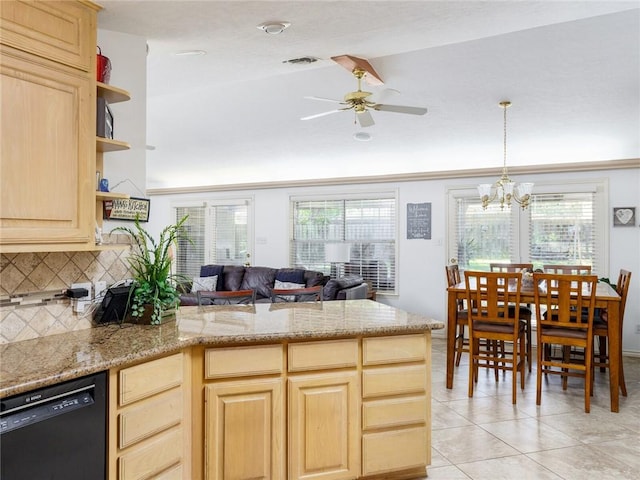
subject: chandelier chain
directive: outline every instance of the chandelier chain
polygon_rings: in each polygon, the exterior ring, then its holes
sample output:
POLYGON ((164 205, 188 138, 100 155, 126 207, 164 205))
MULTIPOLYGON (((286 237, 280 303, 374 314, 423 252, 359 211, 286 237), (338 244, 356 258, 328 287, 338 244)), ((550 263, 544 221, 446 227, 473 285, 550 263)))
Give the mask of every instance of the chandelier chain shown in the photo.
POLYGON ((503 167, 505 174, 507 170, 507 110, 508 104, 505 104, 503 107, 504 120, 503 125, 503 167))
POLYGON ((489 184, 482 184, 478 185, 478 190, 482 203, 483 210, 493 201, 498 200, 502 210, 505 206, 510 207, 512 200, 520 204, 524 210, 529 206, 534 183, 528 182, 518 184, 509 178, 507 166, 507 108, 511 105, 511 101, 500 101, 499 105, 503 108, 503 166, 502 175, 493 185, 489 184))

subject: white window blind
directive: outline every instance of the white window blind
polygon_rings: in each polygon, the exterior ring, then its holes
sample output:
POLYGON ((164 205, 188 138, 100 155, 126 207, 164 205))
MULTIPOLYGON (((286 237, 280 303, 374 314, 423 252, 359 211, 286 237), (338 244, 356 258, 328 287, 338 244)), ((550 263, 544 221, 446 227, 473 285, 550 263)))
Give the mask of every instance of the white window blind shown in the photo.
POLYGON ((249 201, 243 201, 219 204, 206 203, 195 206, 175 206, 176 219, 180 219, 185 215, 190 215, 184 225, 192 242, 181 241, 176 250, 176 273, 191 278, 199 275, 201 265, 209 264, 244 264, 247 260, 249 253, 249 201))
POLYGON ((344 266, 344 273, 359 275, 374 289, 380 292, 395 292, 396 284, 396 256, 397 228, 396 201, 395 197, 371 195, 367 198, 292 199, 291 208, 290 265, 321 271, 331 275, 331 265, 325 257, 325 246, 330 243, 344 243, 348 245, 350 259, 344 266))
POLYGON ((544 185, 544 193, 533 194, 529 209, 523 210, 517 204, 503 210, 497 205, 490 204, 487 210, 483 210, 476 192, 469 190, 450 190, 449 195, 449 258, 457 259, 461 269, 488 270, 491 262, 533 263, 535 268, 540 268, 545 264, 564 264, 591 265, 594 273, 605 274, 608 264, 606 252, 607 210, 603 184, 598 185, 573 183, 568 185, 544 185))
POLYGON ((474 197, 461 197, 455 198, 454 229, 452 233, 455 244, 453 258, 456 258, 461 270, 489 270, 489 264, 493 262, 507 262, 516 257, 515 246, 517 245, 515 231, 515 222, 511 210, 507 209, 501 210, 499 205, 491 205, 484 211, 478 195, 474 197))
POLYGON ((529 247, 529 257, 534 264, 565 264, 590 265, 595 272, 601 271, 601 266, 598 261, 598 254, 596 233, 599 221, 595 204, 596 195, 593 191, 583 193, 553 194, 534 195, 530 208, 529 247))

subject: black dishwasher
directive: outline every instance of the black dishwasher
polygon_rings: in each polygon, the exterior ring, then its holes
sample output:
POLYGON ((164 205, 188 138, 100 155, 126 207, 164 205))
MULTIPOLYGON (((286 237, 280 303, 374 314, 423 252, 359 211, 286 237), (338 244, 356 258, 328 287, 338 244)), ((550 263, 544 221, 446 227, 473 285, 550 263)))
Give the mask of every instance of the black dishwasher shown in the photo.
POLYGON ((106 479, 106 371, 95 374, 3 399, 0 404, 0 480, 89 480, 106 479))

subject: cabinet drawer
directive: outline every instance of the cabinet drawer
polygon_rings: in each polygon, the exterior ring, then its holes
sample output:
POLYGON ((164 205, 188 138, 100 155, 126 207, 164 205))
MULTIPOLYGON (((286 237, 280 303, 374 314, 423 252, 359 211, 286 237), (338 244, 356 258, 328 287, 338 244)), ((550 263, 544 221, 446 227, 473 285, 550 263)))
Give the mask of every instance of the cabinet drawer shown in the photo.
POLYGON ((364 402, 363 407, 363 411, 362 426, 363 430, 382 428, 399 427, 414 424, 426 424, 428 407, 426 396, 416 396, 418 397, 397 398, 364 402))
POLYGON ((164 472, 160 474, 153 477, 153 480, 183 480, 183 465, 179 464, 164 472))
POLYGON ((181 426, 154 437, 149 441, 133 449, 120 457, 119 462, 119 480, 133 480, 146 479, 165 470, 182 461, 183 443, 183 432, 181 426))
POLYGON ((92 64, 92 57, 95 53, 95 35, 97 6, 79 2, 34 2, 2 1, 0 31, 0 42, 18 48, 24 51, 89 72, 92 64))
POLYGON ((140 400, 182 384, 183 380, 183 359, 182 352, 174 355, 145 363, 121 370, 119 376, 119 401, 121 406, 140 400))
POLYGON ((293 343, 288 346, 288 368, 289 372, 303 371, 333 368, 355 367, 358 362, 358 341, 355 339, 300 343, 293 343))
POLYGON ((411 335, 380 337, 363 338, 363 365, 370 365, 406 362, 425 361, 426 357, 426 346, 425 335, 411 335))
POLYGON ((119 448, 125 448, 141 440, 166 429, 181 422, 183 414, 183 394, 178 388, 177 390, 160 395, 152 400, 126 410, 119 415, 119 422, 120 426, 119 431, 119 448))
POLYGON ((362 472, 363 476, 383 473, 398 470, 422 467, 426 467, 427 462, 428 436, 426 426, 395 431, 389 431, 377 433, 371 433, 363 435, 363 459, 362 472))
POLYGON ((427 373, 425 365, 409 365, 394 367, 369 369, 363 371, 363 384, 362 388, 363 398, 375 397, 389 395, 397 395, 413 393, 421 393, 426 392, 427 384, 427 373))
POLYGON ((210 379, 239 376, 246 376, 283 373, 283 347, 280 345, 267 345, 265 346, 237 347, 229 348, 207 349, 205 353, 205 378, 210 379))

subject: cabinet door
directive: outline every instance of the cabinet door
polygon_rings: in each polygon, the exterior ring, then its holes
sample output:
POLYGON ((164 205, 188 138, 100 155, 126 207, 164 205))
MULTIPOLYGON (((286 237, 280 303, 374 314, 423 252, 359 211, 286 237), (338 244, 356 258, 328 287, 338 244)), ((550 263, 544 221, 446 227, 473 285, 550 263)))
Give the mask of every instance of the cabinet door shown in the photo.
POLYGON ((29 54, 2 46, 0 52, 2 58, 1 73, 0 139, 2 138, 0 153, 0 244, 22 246, 30 251, 38 251, 37 244, 58 245, 59 250, 81 244, 86 247, 93 244, 95 141, 93 117, 95 98, 90 77, 85 73, 42 60, 36 61, 29 54))
POLYGON ((359 393, 357 371, 317 374, 292 377, 288 378, 289 422, 289 480, 308 479, 352 479, 359 476, 360 453, 359 438, 359 393))
POLYGON ((205 479, 210 480, 247 480, 252 479, 279 480, 284 477, 284 452, 283 444, 285 436, 284 417, 284 400, 282 395, 283 381, 279 378, 223 382, 205 385, 205 479))
POLYGON ((93 60, 95 53, 96 12, 101 8, 88 2, 64 1, 11 1, 3 0, 0 10, 0 41, 4 44, 9 45, 45 58, 86 71, 93 71, 93 60))

